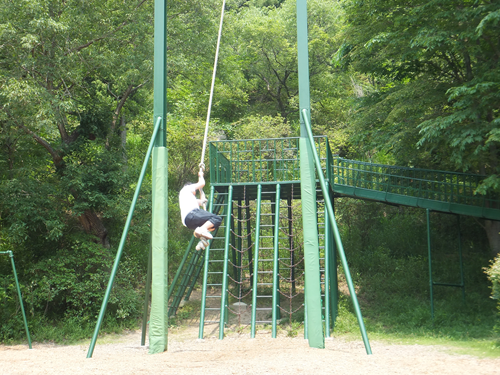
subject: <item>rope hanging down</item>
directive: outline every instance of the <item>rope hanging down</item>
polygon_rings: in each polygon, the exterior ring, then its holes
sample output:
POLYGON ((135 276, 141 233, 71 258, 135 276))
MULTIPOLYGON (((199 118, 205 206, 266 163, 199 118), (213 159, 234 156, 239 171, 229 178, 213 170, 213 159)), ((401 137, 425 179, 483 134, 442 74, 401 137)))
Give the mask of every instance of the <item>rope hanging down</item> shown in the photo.
POLYGON ((210 92, 208 108, 205 128, 201 161, 199 167, 204 173, 205 167, 204 161, 205 157, 207 140, 211 111, 212 102, 215 82, 218 59, 222 30, 224 14, 226 0, 223 0, 220 21, 218 36, 216 50, 214 65, 210 92))

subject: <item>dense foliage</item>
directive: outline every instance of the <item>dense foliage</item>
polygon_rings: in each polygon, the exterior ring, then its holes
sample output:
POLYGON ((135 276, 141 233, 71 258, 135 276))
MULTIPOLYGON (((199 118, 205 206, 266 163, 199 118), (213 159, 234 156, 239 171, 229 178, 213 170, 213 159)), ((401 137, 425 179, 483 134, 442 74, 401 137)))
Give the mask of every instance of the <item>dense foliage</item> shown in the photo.
MULTIPOLYGON (((0 1, 0 251, 13 250, 35 340, 58 336, 45 329, 62 323, 83 329, 79 335, 88 335, 97 314, 145 150, 152 131, 153 0, 69 0, 62 2, 47 0, 0 1)), ((499 170, 500 52, 500 4, 494 1, 450 0, 375 1, 339 0, 309 0, 311 103, 315 133, 328 135, 334 152, 342 156, 410 166, 481 173, 487 176, 477 194, 500 194, 499 170)), ((228 0, 209 136, 211 140, 295 136, 298 131, 298 89, 295 0, 228 0)), ((185 247, 189 232, 181 229, 175 196, 180 186, 197 175, 220 12, 219 0, 168 0, 168 122, 169 172, 169 265, 174 269, 185 247)), ((365 276, 376 269, 360 262, 370 258, 373 264, 419 269, 423 258, 411 258, 412 231, 404 245, 389 241, 393 234, 380 230, 401 220, 388 221, 384 208, 344 201, 338 219, 348 245, 361 249, 354 261, 361 275, 357 282, 372 282, 365 276), (362 228, 376 228, 388 238, 361 235, 362 228)), ((150 233, 151 186, 146 178, 107 315, 107 329, 136 323, 143 291, 150 233)), ((0 318, 5 322, 0 329, 0 341, 23 335, 8 257, 0 260, 0 318)), ((489 247, 496 253, 500 250, 499 223, 469 221, 471 235, 467 237, 471 258, 487 258, 489 247)), ((405 228, 420 227, 418 215, 405 215, 405 228)), ((493 283, 498 283, 498 261, 487 271, 493 283)), ((364 292, 372 298, 385 298, 366 286, 364 292)), ((485 274, 475 285, 486 289, 485 274)), ((440 229, 447 235, 454 231, 445 225, 440 229)), ((475 263, 476 270, 487 265, 475 263)))

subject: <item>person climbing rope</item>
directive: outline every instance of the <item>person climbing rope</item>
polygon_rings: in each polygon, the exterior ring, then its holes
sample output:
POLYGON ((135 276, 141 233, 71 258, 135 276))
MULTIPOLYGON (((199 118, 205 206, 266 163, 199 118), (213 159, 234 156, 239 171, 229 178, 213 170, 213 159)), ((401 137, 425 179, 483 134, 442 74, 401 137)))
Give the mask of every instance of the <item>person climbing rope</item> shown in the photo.
POLYGON ((200 250, 205 249, 208 245, 208 240, 213 239, 211 232, 217 229, 222 222, 222 217, 199 208, 207 203, 203 189, 205 185, 204 173, 201 167, 198 176, 199 178, 197 183, 186 183, 179 193, 179 202, 182 222, 185 227, 194 230, 194 236, 200 239, 200 243, 196 246, 196 250, 200 250), (200 190, 200 198, 196 198, 196 191, 200 190))

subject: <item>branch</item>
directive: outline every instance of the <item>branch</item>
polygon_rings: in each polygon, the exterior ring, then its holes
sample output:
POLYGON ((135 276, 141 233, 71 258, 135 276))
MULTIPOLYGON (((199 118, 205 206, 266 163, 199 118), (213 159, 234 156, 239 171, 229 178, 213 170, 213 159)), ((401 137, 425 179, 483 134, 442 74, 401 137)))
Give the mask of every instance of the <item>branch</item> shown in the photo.
POLYGON ((127 99, 132 91, 133 87, 133 85, 129 85, 123 94, 121 99, 118 104, 113 114, 113 119, 111 124, 110 133, 111 134, 115 133, 114 132, 116 127, 116 123, 120 112, 127 99))
POLYGON ((61 155, 44 139, 31 130, 27 128, 24 124, 18 122, 7 109, 6 112, 7 114, 16 125, 18 127, 34 138, 36 142, 43 146, 50 154, 52 157, 56 168, 61 167, 63 159, 61 155))

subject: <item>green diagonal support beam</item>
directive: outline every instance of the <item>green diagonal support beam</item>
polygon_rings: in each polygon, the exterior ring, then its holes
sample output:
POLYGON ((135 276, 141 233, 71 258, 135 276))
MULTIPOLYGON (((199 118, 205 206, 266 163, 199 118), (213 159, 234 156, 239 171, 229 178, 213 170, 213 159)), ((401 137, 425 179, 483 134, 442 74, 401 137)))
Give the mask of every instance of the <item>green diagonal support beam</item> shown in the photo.
POLYGON ((320 183, 327 208, 330 223, 334 232, 334 236, 338 251, 345 273, 346 280, 351 297, 355 310, 356 315, 367 354, 372 354, 363 319, 350 273, 342 242, 335 218, 332 204, 328 192, 325 179, 321 169, 321 164, 315 147, 314 146, 314 140, 311 127, 309 120, 309 114, 307 109, 303 109, 301 112, 306 128, 309 142, 311 147, 319 177, 320 183))
POLYGON ((32 344, 26 316, 23 303, 21 290, 20 287, 17 275, 17 273, 15 265, 13 252, 11 250, 7 251, 4 251, 0 252, 0 254, 6 254, 8 255, 10 259, 16 286, 16 288, 18 295, 20 307, 22 313, 23 319, 24 324, 27 337, 29 349, 32 349, 32 344))
POLYGON ((117 252, 104 298, 102 303, 94 333, 87 354, 87 358, 91 358, 94 350, 100 328, 102 323, 109 299, 124 247, 136 205, 147 168, 152 151, 155 139, 163 119, 159 117, 156 122, 146 155, 143 164, 136 188, 128 214, 117 252))

